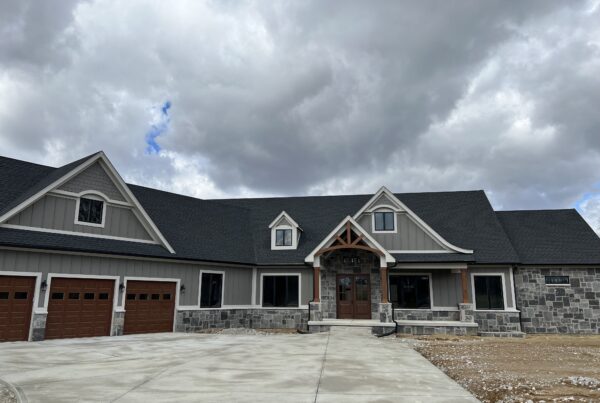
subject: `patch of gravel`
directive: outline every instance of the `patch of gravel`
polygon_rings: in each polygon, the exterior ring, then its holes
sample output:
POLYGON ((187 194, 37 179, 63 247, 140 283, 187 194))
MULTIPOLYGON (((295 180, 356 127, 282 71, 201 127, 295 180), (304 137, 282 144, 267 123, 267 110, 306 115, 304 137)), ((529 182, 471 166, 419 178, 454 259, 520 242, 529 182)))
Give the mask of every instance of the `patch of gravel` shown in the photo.
POLYGON ((13 391, 9 388, 1 383, 0 384, 0 403, 17 403, 17 399, 13 391))

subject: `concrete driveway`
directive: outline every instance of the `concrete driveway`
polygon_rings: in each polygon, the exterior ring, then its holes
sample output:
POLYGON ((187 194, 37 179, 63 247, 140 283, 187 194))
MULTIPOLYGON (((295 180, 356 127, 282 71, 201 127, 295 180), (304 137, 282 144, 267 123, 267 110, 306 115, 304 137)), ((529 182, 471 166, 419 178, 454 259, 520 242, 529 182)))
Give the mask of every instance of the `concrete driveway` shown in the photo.
POLYGON ((0 379, 15 387, 22 400, 51 402, 90 401, 132 402, 167 401, 245 402, 369 402, 477 402, 471 395, 417 353, 395 338, 375 338, 362 328, 338 328, 329 333, 305 335, 287 334, 267 335, 185 334, 180 333, 48 341, 33 343, 0 343, 0 379))

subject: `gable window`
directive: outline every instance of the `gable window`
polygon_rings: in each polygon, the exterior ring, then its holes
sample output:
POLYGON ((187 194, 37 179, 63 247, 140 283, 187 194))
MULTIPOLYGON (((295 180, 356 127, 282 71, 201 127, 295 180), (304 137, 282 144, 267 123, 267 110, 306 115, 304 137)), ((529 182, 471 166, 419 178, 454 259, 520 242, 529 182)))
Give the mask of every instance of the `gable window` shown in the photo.
POLYGON ((390 291, 390 301, 393 305, 394 309, 431 309, 430 286, 430 279, 429 275, 392 275, 389 277, 390 291))
POLYGON ((264 275, 262 279, 262 307, 299 307, 299 275, 264 275))
POLYGON ((394 212, 389 212, 374 212, 374 231, 383 232, 383 231, 388 232, 395 231, 395 225, 394 220, 395 222, 394 212))
POLYGON ((503 292, 502 277, 494 275, 479 276, 475 275, 474 278, 475 300, 475 305, 477 310, 504 310, 504 299, 503 292))
POLYGON ((276 240, 275 245, 278 246, 292 246, 292 229, 276 229, 276 240))
POLYGON ((102 225, 103 221, 104 201, 94 199, 81 197, 79 200, 79 207, 77 219, 77 223, 84 223, 91 224, 102 225))
POLYGON ((223 273, 202 272, 201 282, 200 303, 200 308, 218 308, 222 306, 223 290, 223 273))

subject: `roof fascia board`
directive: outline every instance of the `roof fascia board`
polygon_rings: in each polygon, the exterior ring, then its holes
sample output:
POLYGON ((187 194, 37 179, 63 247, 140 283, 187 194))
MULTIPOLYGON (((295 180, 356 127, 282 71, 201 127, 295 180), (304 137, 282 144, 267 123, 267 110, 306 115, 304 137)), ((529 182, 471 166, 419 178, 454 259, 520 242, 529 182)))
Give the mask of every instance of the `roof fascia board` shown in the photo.
POLYGON ((101 150, 100 155, 101 160, 105 164, 101 164, 101 166, 117 184, 120 189, 125 195, 125 196, 134 207, 133 211, 140 221, 149 232, 157 237, 159 241, 170 253, 174 254, 175 252, 169 243, 150 217, 132 192, 129 188, 105 154, 101 150))
POLYGON ((285 217, 288 221, 293 226, 297 228, 300 228, 296 221, 292 219, 290 215, 284 210, 269 224, 269 228, 273 228, 281 218, 285 217))
POLYGON ((72 170, 25 200, 21 203, 10 210, 0 217, 0 223, 4 223, 15 215, 19 213, 32 204, 40 199, 46 194, 52 190, 60 186, 96 162, 101 157, 101 153, 97 153, 81 164, 76 167, 72 170))
POLYGON ((395 258, 384 248, 363 228, 351 216, 347 216, 331 231, 305 259, 305 263, 313 263, 315 258, 315 254, 326 245, 334 240, 336 235, 342 230, 348 221, 360 236, 361 234, 367 242, 370 243, 370 246, 383 252, 387 263, 396 263, 395 258))
POLYGON ((413 221, 423 230, 431 236, 443 246, 452 250, 453 251, 466 254, 472 254, 473 250, 461 248, 452 244, 447 241, 402 202, 390 191, 383 185, 375 194, 353 217, 355 220, 368 209, 367 208, 383 194, 384 194, 400 208, 404 210, 413 221))

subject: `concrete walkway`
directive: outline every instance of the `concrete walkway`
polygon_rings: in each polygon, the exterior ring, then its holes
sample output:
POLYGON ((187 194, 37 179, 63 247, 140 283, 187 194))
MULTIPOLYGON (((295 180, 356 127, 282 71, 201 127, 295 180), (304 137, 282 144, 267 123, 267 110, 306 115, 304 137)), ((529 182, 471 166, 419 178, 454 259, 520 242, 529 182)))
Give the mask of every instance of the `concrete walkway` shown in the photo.
POLYGON ((368 402, 477 402, 473 397, 417 353, 394 338, 375 338, 362 328, 334 328, 331 333, 307 335, 280 335, 168 334, 46 341, 35 343, 0 343, 0 379, 14 386, 23 400, 35 402, 107 401, 125 402, 162 401, 250 402, 368 402))

